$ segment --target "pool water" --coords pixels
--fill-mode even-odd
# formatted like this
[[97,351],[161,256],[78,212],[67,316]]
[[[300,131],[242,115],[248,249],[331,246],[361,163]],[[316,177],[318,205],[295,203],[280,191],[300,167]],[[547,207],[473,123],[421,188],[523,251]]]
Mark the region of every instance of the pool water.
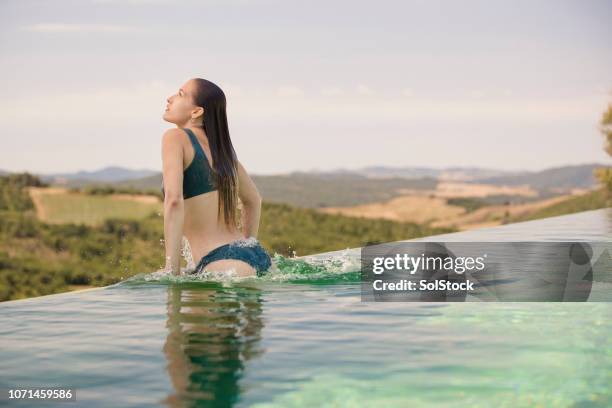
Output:
[[[276,256],[271,274],[259,279],[206,281],[199,277],[175,277],[144,273],[106,288],[1,303],[0,388],[23,387],[75,387],[78,402],[51,405],[99,407],[117,406],[288,407],[464,407],[612,407],[612,303],[387,303],[361,302],[358,248],[293,259]],[[543,241],[558,240],[611,241],[612,210],[606,209],[487,229],[428,237],[430,241],[473,240]]]

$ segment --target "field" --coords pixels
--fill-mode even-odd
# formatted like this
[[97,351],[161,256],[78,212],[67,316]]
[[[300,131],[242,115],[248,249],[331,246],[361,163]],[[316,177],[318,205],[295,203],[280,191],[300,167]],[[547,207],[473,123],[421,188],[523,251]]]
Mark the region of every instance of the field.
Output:
[[100,195],[90,195],[70,191],[64,188],[54,187],[29,187],[29,194],[34,203],[38,219],[47,223],[54,224],[73,223],[93,226],[100,225],[108,218],[142,219],[152,212],[161,212],[163,205],[156,196],[122,194]]
[[427,189],[415,190],[405,189],[400,191],[408,195],[433,195],[446,198],[455,197],[483,197],[495,195],[520,196],[529,197],[537,196],[539,192],[528,186],[500,186],[485,184],[468,183],[460,182],[441,181],[433,189],[425,190]]
[[[546,215],[549,207],[561,205],[561,210],[557,211],[551,210],[551,214],[567,212],[572,209],[563,203],[585,194],[589,194],[589,190],[576,190],[571,193],[547,198],[538,198],[538,192],[527,186],[499,186],[458,182],[442,181],[428,188],[424,186],[414,189],[404,188],[397,191],[403,195],[378,202],[342,207],[327,207],[315,209],[320,213],[341,215],[371,219],[383,219],[399,222],[409,222],[436,227],[463,230],[493,226],[516,221],[530,219],[541,213]],[[38,219],[51,224],[82,223],[92,226],[100,225],[108,218],[140,219],[153,212],[160,214],[163,206],[159,198],[153,195],[125,194],[89,195],[58,187],[29,187],[29,193],[35,207]],[[523,198],[526,202],[498,204],[482,203],[492,196]],[[469,208],[470,200],[474,200],[479,203],[473,208]],[[581,200],[578,207],[582,209],[585,200]],[[602,199],[590,201],[598,203]]]
[[[483,184],[473,184],[457,182],[439,182],[435,189],[401,190],[405,195],[381,202],[352,206],[319,208],[320,212],[331,214],[340,214],[353,217],[382,218],[402,222],[413,222],[434,227],[447,227],[464,230],[494,226],[523,219],[529,219],[530,215],[585,194],[592,194],[589,190],[574,190],[572,193],[545,198],[538,198],[538,192],[527,186],[498,186]],[[508,203],[492,204],[486,201],[495,196],[508,197]],[[476,204],[473,209],[468,207],[469,203]]]

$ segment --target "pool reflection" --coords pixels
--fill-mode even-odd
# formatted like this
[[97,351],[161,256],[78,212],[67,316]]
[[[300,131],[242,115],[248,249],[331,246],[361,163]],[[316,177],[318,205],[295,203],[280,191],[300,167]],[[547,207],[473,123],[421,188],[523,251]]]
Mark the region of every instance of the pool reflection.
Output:
[[238,400],[240,395],[240,381],[247,361],[262,354],[263,350],[260,346],[261,332],[264,325],[262,318],[262,298],[260,289],[245,287],[224,287],[219,283],[212,282],[204,287],[200,284],[196,289],[178,285],[174,285],[168,288],[168,309],[167,327],[169,331],[163,348],[167,361],[167,369],[174,388],[173,392],[160,402],[170,406],[232,407]]

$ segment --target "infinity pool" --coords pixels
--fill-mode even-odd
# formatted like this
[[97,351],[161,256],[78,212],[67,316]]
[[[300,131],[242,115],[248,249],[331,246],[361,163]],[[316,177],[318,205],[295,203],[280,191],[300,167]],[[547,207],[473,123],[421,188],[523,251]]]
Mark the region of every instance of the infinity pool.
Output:
[[[75,387],[77,402],[48,405],[100,407],[118,406],[279,407],[464,407],[612,407],[612,303],[385,303],[361,302],[359,248],[294,259],[275,257],[273,271],[267,277],[242,281],[199,281],[195,278],[141,274],[106,288],[0,303],[0,388],[29,387]],[[561,240],[612,241],[612,209],[606,209],[547,219],[421,239],[433,241],[541,241]],[[14,406],[41,405],[29,402]]]

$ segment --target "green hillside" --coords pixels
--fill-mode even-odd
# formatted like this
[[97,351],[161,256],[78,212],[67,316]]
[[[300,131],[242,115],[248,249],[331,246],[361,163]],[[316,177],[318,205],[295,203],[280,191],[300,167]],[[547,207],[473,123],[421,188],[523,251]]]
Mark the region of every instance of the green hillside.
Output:
[[253,178],[264,199],[269,201],[286,203],[296,206],[308,208],[314,208],[358,205],[386,201],[402,195],[401,189],[435,189],[438,182],[433,178],[410,179],[398,178],[377,179],[354,175],[330,175],[322,176],[303,173],[294,173],[286,176],[257,176]]
[[[159,244],[163,236],[163,217],[156,212],[152,212],[140,219],[118,218],[106,219],[98,225],[89,226],[82,223],[48,224],[38,220],[28,195],[24,193],[25,187],[36,184],[38,180],[12,176],[1,179],[0,234],[0,300],[15,299],[67,291],[71,285],[87,285],[102,286],[112,284],[135,274],[154,271],[162,267],[164,262],[164,248]],[[412,223],[397,223],[392,221],[346,217],[338,215],[321,214],[313,210],[296,208],[288,205],[263,202],[260,232],[258,237],[262,244],[271,254],[292,255],[294,251],[298,256],[362,246],[368,243],[395,241],[452,231],[448,229],[423,227]]]
[[599,189],[590,192],[572,197],[566,200],[535,211],[529,214],[519,217],[514,217],[510,222],[518,222],[557,216],[579,212],[593,210],[612,206],[612,200],[608,197],[603,189]]
[[[334,206],[348,206],[385,201],[403,195],[400,189],[435,189],[437,185],[437,180],[433,178],[409,179],[399,178],[377,179],[351,174],[321,175],[296,172],[288,175],[268,176],[251,176],[264,200],[270,202],[285,203],[304,208],[316,208]],[[136,180],[124,181],[112,185],[116,187],[158,191],[161,185],[162,179],[161,174]]]
[[595,169],[601,167],[601,164],[583,164],[585,165],[564,166],[546,169],[541,171],[531,172],[525,172],[521,174],[478,179],[474,182],[479,183],[514,186],[521,185],[528,185],[537,190],[560,189],[585,188],[592,188],[596,186],[597,182],[594,173]]

